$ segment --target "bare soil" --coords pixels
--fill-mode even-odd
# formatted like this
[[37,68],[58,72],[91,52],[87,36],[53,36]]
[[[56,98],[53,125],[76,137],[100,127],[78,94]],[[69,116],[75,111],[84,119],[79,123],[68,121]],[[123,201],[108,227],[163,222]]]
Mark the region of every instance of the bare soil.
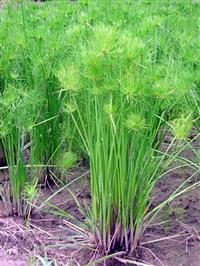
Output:
[[[5,211],[0,203],[0,266],[17,266],[40,265],[40,256],[48,258],[46,260],[52,261],[56,260],[57,264],[50,265],[79,265],[84,266],[89,262],[94,254],[92,251],[86,248],[79,249],[78,245],[74,245],[74,237],[78,238],[81,236],[71,229],[63,222],[68,219],[53,211],[53,207],[48,205],[42,206],[41,204],[55,192],[60,189],[55,186],[47,189],[42,189],[38,198],[37,205],[42,207],[34,213],[30,221],[26,223],[22,219],[15,217],[6,217]],[[171,203],[164,207],[157,220],[154,225],[152,225],[145,231],[141,240],[140,246],[135,254],[128,257],[132,259],[137,258],[155,266],[200,266],[200,188],[196,189],[178,197]],[[66,174],[66,180],[68,182],[85,173],[84,177],[70,185],[70,191],[66,187],[50,200],[51,204],[60,208],[73,215],[81,221],[85,218],[77,209],[75,202],[70,192],[71,190],[80,202],[89,205],[91,201],[91,197],[89,187],[89,176],[87,167],[76,167]],[[192,174],[191,169],[185,168],[184,170],[174,171],[163,177],[157,184],[152,195],[155,201],[155,205],[167,198],[172,192]],[[123,263],[115,260],[107,261],[107,265],[111,266],[124,265]],[[184,151],[184,156],[188,158],[194,157],[191,151]],[[200,179],[200,175],[196,175],[194,179],[190,181],[189,185]],[[170,138],[165,140],[165,145],[170,144]],[[199,146],[199,141],[194,141],[193,146]],[[59,210],[54,209],[55,212]]]

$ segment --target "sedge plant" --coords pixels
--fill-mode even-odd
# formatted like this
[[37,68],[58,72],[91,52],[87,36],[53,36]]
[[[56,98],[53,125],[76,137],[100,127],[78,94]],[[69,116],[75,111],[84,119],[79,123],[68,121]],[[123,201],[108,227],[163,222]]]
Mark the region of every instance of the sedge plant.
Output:
[[[36,101],[33,101],[33,96],[37,92],[33,91],[28,93],[26,88],[19,84],[14,86],[10,84],[6,84],[3,94],[1,94],[0,107],[1,116],[0,121],[0,132],[3,149],[4,154],[7,162],[10,184],[9,189],[10,193],[7,197],[7,201],[11,203],[10,205],[9,214],[12,214],[20,216],[24,216],[24,205],[23,194],[26,183],[29,182],[29,185],[35,187],[35,176],[33,180],[27,180],[27,170],[25,165],[25,161],[27,163],[28,159],[24,149],[27,136],[27,132],[31,131],[34,124],[34,120],[37,113],[37,105]],[[4,193],[0,197],[5,198]]]
[[[65,90],[67,96],[66,99],[65,110],[68,115],[68,119],[72,120],[82,140],[89,158],[91,179],[91,186],[92,202],[90,218],[90,228],[94,233],[94,237],[97,247],[106,254],[117,250],[134,251],[139,243],[145,217],[150,205],[149,199],[156,182],[171,163],[171,157],[165,164],[161,164],[169,149],[160,158],[155,151],[159,149],[168,128],[168,122],[172,115],[176,115],[181,108],[182,97],[188,92],[187,81],[188,76],[183,68],[182,73],[175,70],[176,62],[172,60],[162,65],[155,63],[150,49],[145,41],[133,35],[131,31],[120,31],[111,26],[99,25],[92,28],[88,41],[83,40],[75,56],[67,66],[63,65],[57,75],[61,85],[61,91]],[[181,78],[185,77],[184,84]]]

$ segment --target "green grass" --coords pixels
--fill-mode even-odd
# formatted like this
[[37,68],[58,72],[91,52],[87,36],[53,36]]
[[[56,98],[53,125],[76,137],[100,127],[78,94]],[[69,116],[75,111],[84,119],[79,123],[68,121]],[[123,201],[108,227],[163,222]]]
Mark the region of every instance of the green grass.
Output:
[[[6,8],[0,11],[0,95],[0,136],[7,162],[11,186],[10,199],[13,205],[12,212],[26,216],[27,210],[25,203],[36,197],[38,184],[44,175],[50,177],[52,172],[60,174],[62,170],[71,167],[81,155],[90,162],[92,205],[90,213],[90,229],[94,234],[96,244],[104,254],[118,250],[133,251],[137,246],[144,228],[163,206],[183,191],[178,190],[159,206],[150,211],[150,195],[157,181],[169,168],[174,160],[178,159],[180,151],[183,147],[194,121],[199,122],[199,89],[200,80],[199,71],[200,47],[199,22],[200,4],[189,1],[110,1],[106,0],[98,1],[83,0],[78,2],[56,1],[47,1],[39,5],[28,1],[22,1],[17,4],[11,0]],[[179,139],[177,149],[171,152],[170,148],[163,153],[160,148],[166,133],[169,129],[173,130],[174,138],[172,145]],[[29,150],[28,162],[24,157],[24,149]]]

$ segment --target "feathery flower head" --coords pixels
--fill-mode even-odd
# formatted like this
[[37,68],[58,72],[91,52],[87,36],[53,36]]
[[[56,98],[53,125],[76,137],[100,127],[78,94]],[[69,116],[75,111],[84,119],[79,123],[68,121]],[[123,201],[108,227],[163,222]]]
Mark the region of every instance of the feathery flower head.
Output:
[[174,137],[178,139],[186,139],[188,135],[189,132],[191,131],[193,123],[192,116],[191,112],[190,114],[183,114],[178,118],[172,121],[171,125]]
[[131,113],[127,118],[125,124],[128,130],[131,131],[138,131],[144,129],[146,127],[146,123],[145,118],[144,118],[137,114],[133,113]]

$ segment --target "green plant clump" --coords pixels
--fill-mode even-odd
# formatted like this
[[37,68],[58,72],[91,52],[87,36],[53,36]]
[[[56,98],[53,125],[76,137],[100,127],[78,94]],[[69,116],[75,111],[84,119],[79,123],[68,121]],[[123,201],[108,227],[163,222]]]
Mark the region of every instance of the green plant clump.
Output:
[[[160,147],[166,132],[167,124],[173,115],[177,115],[178,110],[182,111],[182,100],[190,91],[190,86],[186,77],[184,81],[185,70],[184,66],[177,70],[174,66],[181,63],[166,59],[164,64],[154,63],[153,56],[155,52],[151,47],[149,39],[145,40],[137,36],[129,30],[118,30],[114,27],[101,25],[91,28],[86,41],[82,40],[80,47],[70,65],[66,66],[66,72],[63,71],[63,65],[58,73],[62,89],[67,92],[65,109],[77,129],[84,144],[90,160],[92,202],[91,218],[97,244],[105,253],[123,248],[127,251],[132,251],[137,247],[142,230],[145,217],[149,207],[149,197],[156,182],[166,169],[169,162],[163,167],[159,167],[163,158],[157,157],[154,151]],[[189,116],[186,122],[177,118],[174,122],[174,131],[175,137],[184,138],[192,127],[188,123]],[[179,123],[184,122],[185,127],[181,131]]]

